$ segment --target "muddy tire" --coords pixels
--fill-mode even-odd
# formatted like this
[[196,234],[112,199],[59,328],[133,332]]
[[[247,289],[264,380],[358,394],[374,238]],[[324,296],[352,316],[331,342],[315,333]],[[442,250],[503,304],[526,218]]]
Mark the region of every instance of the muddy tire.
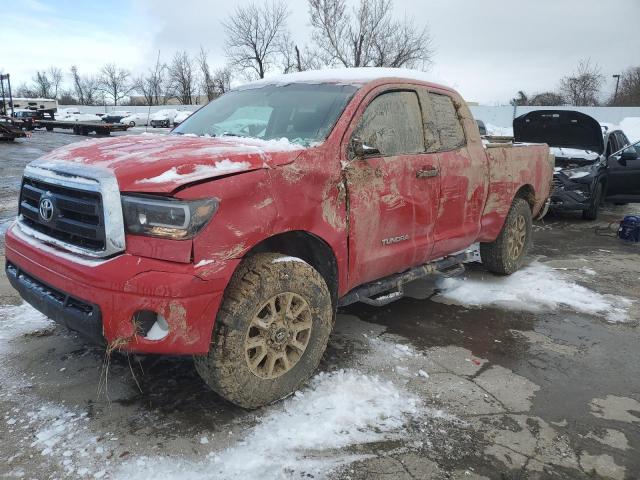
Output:
[[509,275],[520,269],[523,264],[525,256],[531,244],[532,232],[532,216],[529,204],[523,198],[515,198],[511,206],[502,229],[497,239],[490,243],[481,243],[480,248],[481,261],[488,270],[494,273],[502,275]]
[[233,276],[226,291],[217,318],[210,351],[207,355],[194,357],[196,369],[205,382],[216,392],[231,402],[245,408],[256,408],[284,398],[302,386],[315,371],[326,348],[333,323],[333,311],[330,293],[324,280],[314,268],[302,260],[273,253],[261,253],[245,259]]
[[598,217],[599,209],[602,202],[604,189],[602,182],[599,182],[596,186],[592,197],[592,201],[590,207],[582,211],[582,218],[585,220],[596,220]]

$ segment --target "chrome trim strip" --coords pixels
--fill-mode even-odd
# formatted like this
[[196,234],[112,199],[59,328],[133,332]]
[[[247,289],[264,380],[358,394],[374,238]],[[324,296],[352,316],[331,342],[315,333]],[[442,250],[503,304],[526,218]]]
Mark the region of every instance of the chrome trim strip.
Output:
[[25,224],[20,216],[17,221],[22,232],[43,242],[52,244],[74,253],[88,257],[98,258],[107,257],[125,250],[125,236],[123,215],[119,187],[115,176],[112,171],[103,168],[71,162],[57,161],[37,160],[27,165],[23,176],[36,180],[61,186],[100,193],[102,197],[105,227],[105,250],[96,251],[73,245],[38,232]]

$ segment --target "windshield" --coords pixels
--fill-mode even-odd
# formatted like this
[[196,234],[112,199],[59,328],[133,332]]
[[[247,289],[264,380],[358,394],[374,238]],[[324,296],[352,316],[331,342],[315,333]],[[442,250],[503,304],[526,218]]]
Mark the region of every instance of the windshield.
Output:
[[272,86],[234,91],[219,97],[189,117],[175,129],[172,133],[217,136],[230,136],[253,137],[267,140],[285,138],[292,142],[307,146],[325,140],[357,87],[346,85],[322,84],[290,84],[282,86]]

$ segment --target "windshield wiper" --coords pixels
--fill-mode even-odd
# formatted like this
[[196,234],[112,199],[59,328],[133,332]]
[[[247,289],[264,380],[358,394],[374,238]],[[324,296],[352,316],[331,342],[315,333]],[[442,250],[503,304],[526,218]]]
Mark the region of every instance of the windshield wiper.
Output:
[[237,133],[229,132],[225,132],[221,135],[223,136],[238,137],[246,137],[246,135],[239,134]]

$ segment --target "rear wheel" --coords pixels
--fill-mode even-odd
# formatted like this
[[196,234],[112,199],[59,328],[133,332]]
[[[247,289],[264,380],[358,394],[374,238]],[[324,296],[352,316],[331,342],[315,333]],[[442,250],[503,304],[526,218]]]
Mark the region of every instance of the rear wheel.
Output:
[[135,127],[136,124],[135,121],[130,121],[129,124],[130,127]]
[[504,225],[498,237],[494,242],[480,244],[481,262],[491,272],[502,275],[509,275],[520,269],[523,264],[525,256],[531,244],[532,230],[532,216],[529,204],[523,198],[515,198],[507,215]]
[[591,204],[589,208],[582,211],[582,218],[586,220],[596,220],[598,217],[599,209],[602,202],[603,196],[603,185],[600,181],[596,186],[594,192],[592,196],[592,200]]
[[286,397],[306,382],[316,369],[327,345],[332,326],[333,312],[330,294],[325,281],[315,269],[300,259],[284,256],[280,254],[262,253],[246,259],[234,275],[228,287],[216,320],[215,330],[209,354],[195,358],[195,367],[202,378],[213,390],[228,400],[245,408],[256,408]]

